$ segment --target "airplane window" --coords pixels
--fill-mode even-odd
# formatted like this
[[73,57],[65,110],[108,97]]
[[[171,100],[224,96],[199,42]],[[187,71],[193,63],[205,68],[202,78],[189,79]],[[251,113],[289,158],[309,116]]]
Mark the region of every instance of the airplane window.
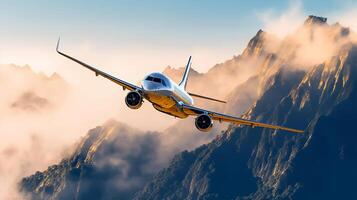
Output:
[[151,81],[153,81],[153,77],[149,76],[146,78],[146,80]]
[[161,79],[161,81],[162,85],[166,86],[166,85],[165,81]]
[[149,76],[144,80],[152,81],[157,83],[161,83],[162,85],[166,86],[166,82],[165,84],[164,80],[162,80],[162,79]]
[[152,82],[153,81],[159,83],[161,83],[161,79],[159,78],[153,78]]

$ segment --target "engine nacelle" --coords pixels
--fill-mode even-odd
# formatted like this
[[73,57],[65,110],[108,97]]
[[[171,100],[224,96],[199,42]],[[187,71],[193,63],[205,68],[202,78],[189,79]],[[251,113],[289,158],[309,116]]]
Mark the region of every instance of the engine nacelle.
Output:
[[132,109],[136,109],[140,108],[143,102],[143,98],[141,94],[139,92],[135,91],[132,91],[128,93],[125,99],[125,102],[128,107]]
[[198,130],[202,131],[207,132],[211,130],[213,126],[213,121],[211,117],[205,114],[202,114],[198,116],[195,120],[195,125]]

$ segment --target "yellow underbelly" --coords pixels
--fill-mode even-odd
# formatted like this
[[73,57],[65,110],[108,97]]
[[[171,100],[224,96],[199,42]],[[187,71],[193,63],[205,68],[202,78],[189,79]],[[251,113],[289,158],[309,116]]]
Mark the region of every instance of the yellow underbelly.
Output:
[[148,95],[147,93],[147,98],[153,103],[159,105],[161,107],[165,108],[169,108],[173,107],[176,103],[173,99],[167,96],[162,95],[155,93],[149,93]]
[[181,118],[186,118],[188,115],[183,112],[178,108],[175,106],[173,106],[169,108],[164,108],[158,105],[154,104],[153,103],[153,107],[159,111],[176,117]]

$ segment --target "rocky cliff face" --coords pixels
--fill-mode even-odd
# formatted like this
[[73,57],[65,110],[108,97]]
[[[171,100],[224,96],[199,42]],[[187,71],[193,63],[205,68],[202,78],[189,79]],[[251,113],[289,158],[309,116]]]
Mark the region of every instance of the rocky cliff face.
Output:
[[20,186],[22,192],[32,199],[130,199],[136,191],[142,187],[158,170],[157,163],[157,153],[160,143],[157,133],[144,133],[117,122],[112,121],[100,127],[90,130],[86,137],[82,139],[77,148],[71,156],[62,160],[59,164],[51,166],[44,172],[38,172],[33,175],[23,179]]
[[[218,98],[224,98],[235,88],[240,84],[247,80],[258,71],[265,60],[267,55],[265,48],[266,33],[260,29],[256,35],[249,41],[247,46],[243,53],[228,60],[222,63],[217,64],[211,68],[207,73],[199,73],[193,69],[190,71],[188,84],[187,86],[189,91],[196,93],[204,92],[204,95],[209,95]],[[163,72],[177,82],[181,79],[184,69],[183,67],[176,69],[168,66]],[[209,88],[215,88],[213,89],[207,89]]]
[[[279,199],[286,199],[351,198],[357,186],[356,171],[357,157],[353,124],[357,115],[356,94],[357,47],[351,36],[350,30],[337,24],[328,25],[325,18],[309,16],[301,28],[281,40],[261,30],[250,41],[242,54],[214,67],[205,74],[193,73],[192,88],[202,89],[204,83],[222,85],[222,80],[232,81],[234,87],[223,90],[220,94],[225,96],[230,103],[219,109],[231,114],[243,114],[244,118],[275,124],[305,129],[306,133],[299,135],[266,129],[231,126],[211,142],[191,151],[184,151],[174,157],[169,166],[157,173],[161,167],[142,169],[141,166],[158,166],[155,157],[158,150],[152,146],[160,146],[154,135],[134,134],[129,128],[112,132],[106,128],[93,130],[82,142],[76,152],[69,158],[43,172],[39,172],[22,180],[21,189],[36,199],[113,199]],[[140,135],[131,152],[123,157],[121,147],[126,145],[127,138],[131,135]],[[108,153],[127,162],[114,162],[106,157]],[[234,81],[244,75],[248,76],[242,81]],[[179,74],[170,68],[166,73]],[[175,134],[174,127],[168,130],[170,134]],[[120,133],[132,133],[123,138]],[[133,152],[142,152],[144,158]]]
[[[245,118],[293,127],[306,127],[306,132],[302,135],[297,135],[276,131],[232,126],[222,135],[210,143],[190,152],[184,152],[176,156],[168,168],[163,170],[136,195],[136,199],[342,199],[348,199],[355,198],[354,191],[357,187],[356,175],[357,149],[351,142],[355,140],[353,122],[356,118],[356,103],[357,46],[351,43],[345,43],[336,54],[319,64],[306,68],[302,71],[295,68],[281,67],[295,64],[285,59],[296,55],[294,50],[287,54],[268,54],[267,58],[275,55],[274,61],[260,72],[261,93],[258,99],[245,114]],[[273,73],[264,73],[274,68],[276,62],[280,63]],[[283,40],[280,47],[293,45]],[[315,22],[310,17],[305,24],[310,24]],[[326,26],[325,19],[317,26]],[[343,33],[338,36],[343,37]]]

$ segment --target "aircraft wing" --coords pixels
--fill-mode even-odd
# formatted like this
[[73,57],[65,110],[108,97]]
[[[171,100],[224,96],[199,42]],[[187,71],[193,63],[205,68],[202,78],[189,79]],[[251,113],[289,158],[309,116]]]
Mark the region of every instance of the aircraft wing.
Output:
[[244,119],[219,113],[206,110],[183,104],[182,106],[183,112],[189,115],[195,115],[206,114],[208,115],[214,120],[227,122],[239,125],[247,125],[253,127],[259,127],[272,129],[281,130],[297,133],[302,133],[305,131],[285,127],[281,126],[274,125],[257,122]]
[[77,63],[94,72],[96,76],[100,75],[101,76],[112,81],[113,82],[123,87],[123,89],[127,89],[131,91],[141,89],[141,88],[137,86],[120,79],[117,78],[100,70],[85,63],[64,53],[60,51],[59,50],[59,44],[60,40],[58,40],[56,48],[56,51],[61,55]]

